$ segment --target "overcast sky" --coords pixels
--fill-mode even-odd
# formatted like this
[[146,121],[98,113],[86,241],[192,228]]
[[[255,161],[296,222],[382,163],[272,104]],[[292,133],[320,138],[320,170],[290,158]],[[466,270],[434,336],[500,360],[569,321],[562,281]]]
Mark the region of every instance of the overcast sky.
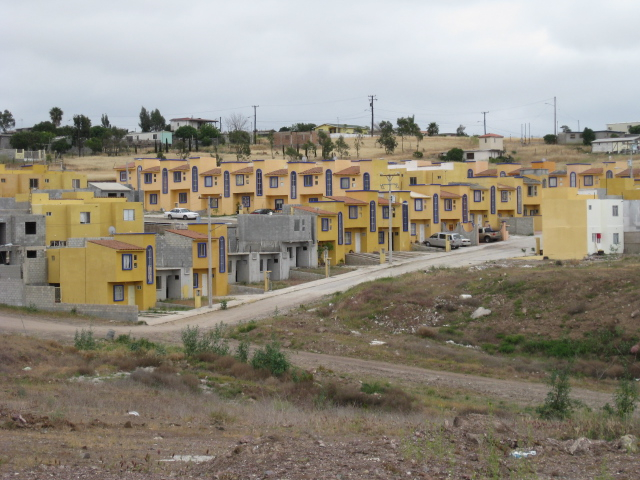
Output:
[[74,114],[85,114],[97,125],[104,112],[117,127],[138,130],[140,108],[159,109],[166,119],[187,116],[216,119],[236,113],[253,118],[253,105],[257,105],[257,129],[278,128],[300,122],[371,125],[368,95],[375,95],[375,122],[413,115],[423,130],[434,120],[443,132],[454,132],[461,123],[469,134],[483,134],[482,112],[486,112],[487,131],[518,138],[523,124],[529,124],[534,137],[554,132],[553,98],[557,96],[557,123],[577,128],[604,129],[606,123],[640,121],[637,93],[640,82],[640,1],[634,0],[535,0],[385,0],[298,1],[288,0],[93,1],[81,0],[0,0],[0,28],[4,40],[0,52],[0,110],[10,109],[19,128],[47,120],[51,106],[64,110],[63,124],[68,124]]

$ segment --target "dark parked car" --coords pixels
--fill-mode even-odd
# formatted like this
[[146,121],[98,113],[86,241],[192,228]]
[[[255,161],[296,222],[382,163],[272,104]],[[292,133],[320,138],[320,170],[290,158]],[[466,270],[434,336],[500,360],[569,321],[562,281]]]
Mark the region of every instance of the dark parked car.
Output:
[[274,213],[274,210],[272,209],[265,208],[263,209],[258,209],[250,213],[254,214],[271,215],[275,214]]

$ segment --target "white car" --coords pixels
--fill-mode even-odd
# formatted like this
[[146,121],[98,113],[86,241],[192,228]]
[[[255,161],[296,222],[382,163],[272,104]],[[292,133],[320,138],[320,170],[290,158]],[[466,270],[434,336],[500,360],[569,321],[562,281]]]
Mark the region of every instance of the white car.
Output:
[[183,219],[185,220],[190,219],[196,219],[200,216],[198,213],[190,211],[189,209],[183,208],[175,208],[171,210],[164,213],[164,217],[171,219]]
[[459,234],[453,234],[453,237],[458,239],[460,240],[460,244],[462,247],[466,247],[471,245],[471,241],[467,238]]

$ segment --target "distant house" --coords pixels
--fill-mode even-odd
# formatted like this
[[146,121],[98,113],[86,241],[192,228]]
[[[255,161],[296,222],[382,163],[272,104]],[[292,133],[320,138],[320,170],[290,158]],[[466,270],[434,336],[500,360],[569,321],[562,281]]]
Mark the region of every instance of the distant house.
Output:
[[[562,132],[557,134],[557,143],[562,145],[569,144],[583,144],[583,139],[582,132]],[[625,137],[625,132],[621,131],[603,130],[598,131],[594,131],[595,136],[596,140],[620,137]]]
[[364,134],[369,134],[369,127],[356,125],[342,124],[333,124],[328,123],[317,126],[314,130],[317,132],[322,131],[331,134],[355,134],[357,129],[361,129]]
[[175,130],[183,126],[190,126],[195,128],[199,130],[203,125],[210,124],[214,124],[216,127],[218,120],[207,119],[188,117],[184,117],[182,118],[174,118],[170,120],[171,131],[175,132]]
[[592,143],[592,153],[628,153],[629,151],[636,152],[638,151],[638,143],[640,136],[626,136],[628,137],[609,138],[605,139],[595,140]]
[[160,131],[158,132],[129,132],[125,137],[128,142],[134,144],[154,144],[156,141],[164,145],[165,144],[172,145],[172,132],[164,131]]
[[620,123],[617,123],[607,124],[607,130],[614,131],[621,131],[625,133],[629,133],[629,127],[636,126],[640,125],[640,122],[624,122]]
[[503,140],[504,138],[503,136],[496,134],[491,133],[479,136],[479,143],[478,150],[504,150]]

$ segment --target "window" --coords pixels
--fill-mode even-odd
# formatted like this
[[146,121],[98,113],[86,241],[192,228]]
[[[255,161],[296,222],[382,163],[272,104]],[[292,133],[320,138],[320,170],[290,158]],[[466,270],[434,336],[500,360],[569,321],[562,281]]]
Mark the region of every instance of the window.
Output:
[[52,212],[49,211],[44,213],[46,214],[44,215],[48,216],[52,216]]
[[72,188],[77,189],[75,188],[80,188],[80,179],[72,179]]
[[28,235],[35,235],[37,232],[37,226],[36,222],[25,222],[25,234]]
[[415,236],[416,236],[416,225],[415,223],[411,223],[410,226],[410,235]]
[[322,218],[321,221],[321,225],[322,231],[330,231],[331,227],[330,220],[329,218]]
[[198,256],[199,258],[203,258],[207,257],[207,243],[202,242],[197,244],[197,250]]
[[213,185],[213,177],[211,176],[205,176],[204,179],[204,186],[207,187],[212,187]]
[[283,209],[284,201],[284,199],[275,199],[274,203],[275,207],[275,210],[280,211]]
[[257,196],[262,196],[263,194],[263,181],[262,170],[257,168],[256,173],[256,178],[255,183],[256,185],[255,192]]
[[90,212],[80,212],[80,223],[83,224],[89,224],[91,223]]
[[389,206],[383,206],[382,209],[382,218],[384,219],[388,219],[389,217]]
[[209,200],[210,208],[215,209],[219,208],[218,207],[218,198],[209,197]]
[[120,301],[124,301],[124,285],[114,285],[113,290],[113,300],[117,302]]
[[303,184],[305,187],[309,187],[313,186],[313,176],[311,175],[304,175],[303,180]]
[[158,203],[158,195],[156,194],[149,194],[149,203],[154,205]]
[[532,196],[537,196],[537,186],[531,186],[531,185],[527,187],[527,195],[531,197]]
[[612,216],[617,217],[618,215],[618,205],[613,205],[612,208]]
[[235,175],[236,179],[236,186],[241,186],[245,184],[245,182],[244,175],[240,174],[239,175]]
[[132,254],[122,254],[122,270],[132,270],[133,266],[132,261]]
[[613,244],[617,244],[616,245],[620,243],[619,238],[619,233],[613,233]]
[[199,288],[199,274],[197,273],[193,273],[193,288]]
[[584,186],[593,186],[593,175],[585,175],[584,178]]
[[469,160],[473,160],[475,156],[474,152],[467,152],[466,155],[466,159]]
[[121,171],[120,174],[120,181],[122,182],[126,182],[127,180],[127,172],[125,171]]
[[313,202],[318,202],[318,198],[316,197],[311,197],[313,198],[309,198],[308,200],[310,203]]
[[180,192],[179,195],[178,199],[179,203],[187,203],[187,193],[185,192]]
[[345,232],[345,244],[350,245],[352,242],[352,232]]
[[357,219],[358,217],[358,207],[356,206],[349,206],[349,218],[352,219]]
[[37,258],[37,250],[27,250],[26,255],[27,258]]
[[135,210],[133,209],[124,209],[123,211],[124,217],[124,221],[134,221],[135,219]]
[[53,247],[65,247],[67,243],[66,241],[53,240],[51,241],[50,242],[50,246]]
[[601,241],[601,234],[599,233],[592,233],[592,242],[596,243],[600,243]]
[[506,177],[506,173],[505,171],[501,171],[500,173],[500,177]]
[[481,202],[483,199],[482,191],[480,190],[474,190],[474,202]]
[[145,184],[149,184],[152,183],[153,179],[153,175],[150,173],[145,173],[144,176],[144,182]]
[[417,177],[410,177],[409,180],[409,185],[417,185]]
[[385,242],[385,235],[384,231],[379,231],[378,234],[378,243],[380,244],[384,244]]
[[549,180],[548,184],[550,188],[558,187],[557,186],[557,177],[549,177]]
[[269,184],[270,188],[277,188],[278,186],[278,177],[269,177]]
[[155,277],[156,281],[156,290],[162,290],[162,276],[157,276]]
[[508,202],[509,200],[509,192],[507,191],[501,191],[501,202]]
[[422,211],[423,209],[423,199],[414,199],[414,207],[415,211]]
[[350,182],[348,177],[344,178],[341,178],[340,181],[340,188],[343,189],[349,189],[350,187]]
[[444,204],[444,210],[447,211],[452,211],[453,209],[453,199],[445,198],[444,200],[443,198]]
[[178,171],[177,172],[173,172],[173,179],[174,183],[178,183],[181,182],[182,178],[182,173]]
[[473,178],[474,174],[474,173],[473,169],[468,169],[467,172],[467,178]]
[[250,208],[250,196],[242,196],[242,204],[243,208]]

